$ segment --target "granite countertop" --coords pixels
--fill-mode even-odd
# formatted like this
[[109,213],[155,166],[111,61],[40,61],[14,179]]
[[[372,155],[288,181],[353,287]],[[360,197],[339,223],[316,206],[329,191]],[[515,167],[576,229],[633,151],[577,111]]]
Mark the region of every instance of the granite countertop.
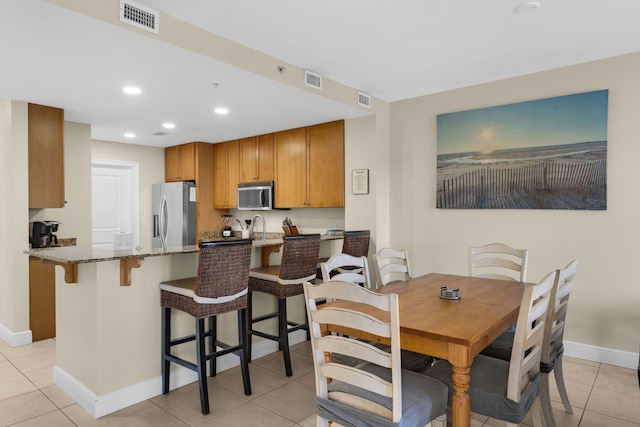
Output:
[[[63,263],[75,264],[138,258],[179,254],[198,252],[200,248],[196,245],[159,248],[144,248],[120,251],[115,251],[111,249],[97,249],[90,246],[71,246],[69,241],[57,247],[30,249],[24,252],[28,255],[56,262]],[[283,244],[283,233],[267,233],[267,239],[262,239],[262,233],[255,232],[252,246],[255,248],[260,248],[272,246],[279,246]],[[205,233],[200,237],[205,241],[228,240],[240,240],[240,237],[222,238],[219,232],[208,235]],[[344,236],[338,236],[322,235],[321,240],[331,240],[342,239]],[[75,238],[72,243],[75,244]]]

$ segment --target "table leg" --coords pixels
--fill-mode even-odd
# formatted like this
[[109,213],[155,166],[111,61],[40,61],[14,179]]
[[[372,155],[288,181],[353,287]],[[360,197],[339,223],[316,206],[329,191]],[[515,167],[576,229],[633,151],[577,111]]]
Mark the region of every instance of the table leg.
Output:
[[470,398],[468,393],[470,382],[470,367],[473,359],[470,355],[469,348],[452,344],[449,345],[449,361],[452,366],[452,380],[454,388],[454,392],[451,405],[452,411],[452,427],[470,427],[471,421],[471,411]]

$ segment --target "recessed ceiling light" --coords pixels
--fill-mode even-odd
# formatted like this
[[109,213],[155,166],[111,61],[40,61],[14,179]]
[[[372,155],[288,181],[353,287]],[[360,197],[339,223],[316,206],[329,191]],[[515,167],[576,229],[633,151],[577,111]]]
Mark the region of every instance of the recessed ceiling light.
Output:
[[522,3],[515,8],[514,12],[519,14],[523,14],[532,12],[536,10],[541,6],[540,2],[536,1],[528,1],[523,3]]
[[174,123],[166,122],[165,124],[164,122],[162,126],[167,129],[174,129],[176,127]]
[[214,112],[217,114],[223,115],[228,113],[230,111],[227,108],[223,107],[218,107],[214,109]]
[[123,89],[124,92],[128,94],[136,95],[141,93],[141,89],[139,87],[131,86],[125,86]]
[[123,135],[127,138],[134,138],[137,136],[133,133],[128,132]]

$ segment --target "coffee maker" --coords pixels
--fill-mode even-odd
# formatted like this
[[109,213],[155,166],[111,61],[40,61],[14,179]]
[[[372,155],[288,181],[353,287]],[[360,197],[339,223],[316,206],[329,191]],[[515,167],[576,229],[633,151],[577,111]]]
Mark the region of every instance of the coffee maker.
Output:
[[32,248],[45,248],[57,244],[57,236],[52,234],[58,230],[59,222],[55,221],[35,221],[31,223],[29,240]]

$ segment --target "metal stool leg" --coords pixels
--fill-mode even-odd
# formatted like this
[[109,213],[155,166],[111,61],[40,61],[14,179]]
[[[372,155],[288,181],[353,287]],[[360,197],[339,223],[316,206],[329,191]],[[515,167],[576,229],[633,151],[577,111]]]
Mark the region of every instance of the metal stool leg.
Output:
[[166,395],[169,391],[170,381],[170,361],[165,357],[170,354],[170,345],[171,339],[170,335],[171,329],[171,308],[167,307],[162,307],[162,344],[161,342],[162,349],[162,393]]
[[208,387],[206,369],[205,333],[204,319],[196,319],[196,339],[197,361],[197,370],[201,403],[202,414],[206,416],[209,412]]
[[286,298],[281,298],[278,300],[279,310],[279,341],[282,352],[283,352],[286,376],[292,376],[292,372],[290,355],[289,348],[289,338],[287,318],[287,313]]
[[237,312],[238,318],[238,336],[240,348],[239,354],[241,370],[245,395],[252,395],[247,354],[248,352],[248,340],[247,317],[246,309],[242,309]]
[[252,304],[252,293],[249,289],[247,296],[247,312],[246,316],[247,328],[247,361],[249,364],[252,360],[252,338],[253,327]]
[[[217,343],[216,345],[217,337],[217,317],[212,315],[209,319],[209,326],[210,340],[209,338],[210,346],[210,352],[215,353],[217,349]],[[217,373],[217,358],[213,357],[210,361],[210,376],[215,377]]]

